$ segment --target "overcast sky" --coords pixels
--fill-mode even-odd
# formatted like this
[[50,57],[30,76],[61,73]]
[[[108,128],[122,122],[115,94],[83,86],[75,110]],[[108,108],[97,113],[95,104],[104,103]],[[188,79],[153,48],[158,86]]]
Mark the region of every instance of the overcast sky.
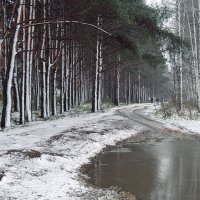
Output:
[[155,4],[161,5],[162,4],[162,0],[146,0],[147,5],[151,6],[152,5],[157,5]]

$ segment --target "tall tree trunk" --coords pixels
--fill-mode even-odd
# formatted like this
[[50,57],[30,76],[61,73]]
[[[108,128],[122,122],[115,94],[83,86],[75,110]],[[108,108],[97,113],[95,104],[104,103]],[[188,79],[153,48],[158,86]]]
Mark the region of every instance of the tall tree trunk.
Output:
[[38,111],[40,107],[40,101],[41,92],[40,88],[41,90],[40,85],[40,75],[38,65],[38,58],[36,61],[36,78],[35,76],[36,82],[36,110]]
[[138,102],[140,105],[141,101],[141,73],[139,69],[138,80]]
[[130,104],[131,96],[131,81],[130,72],[128,72],[127,86],[127,104]]
[[65,86],[64,77],[64,71],[66,63],[65,58],[65,48],[63,48],[62,51],[62,56],[61,71],[61,81],[60,85],[61,83],[60,90],[60,113],[62,114],[64,111],[64,84]]
[[3,102],[3,106],[1,122],[1,126],[2,128],[6,128],[10,127],[11,123],[11,104],[12,106],[11,94],[12,82],[14,69],[15,63],[15,59],[17,52],[17,47],[18,39],[20,28],[20,23],[22,12],[22,8],[23,0],[20,0],[20,1],[17,13],[17,21],[16,19],[17,24],[13,34],[13,40],[11,46],[10,52],[11,54],[9,57],[8,64],[6,72],[6,80],[3,81],[3,89],[4,93]]
[[[44,29],[42,43],[41,52],[41,56],[40,54],[42,64],[41,75],[41,117],[43,118],[47,118],[47,100],[46,87],[47,89],[46,80],[46,71],[47,67],[46,48],[46,39],[48,34],[47,33],[47,26],[48,25],[44,24]],[[44,5],[43,12],[43,16],[45,20],[47,16],[47,7],[46,9],[47,2],[48,1],[44,0],[43,5]]]
[[41,83],[41,117],[43,118],[47,118],[47,112],[46,97],[47,97],[46,94],[46,62],[42,62],[42,71],[41,80],[42,78]]
[[57,70],[58,69],[53,69],[52,72],[52,114],[53,116],[57,115],[57,100],[56,85]]
[[102,48],[102,42],[99,42],[99,57],[98,72],[98,88],[97,103],[97,110],[99,111],[101,109],[102,99],[102,80],[103,74],[102,75],[103,71],[102,73],[103,66],[102,68],[103,63]]
[[[177,73],[177,80],[178,86],[177,90],[178,88],[177,95],[178,93],[177,98],[177,109],[179,113],[182,110],[183,106],[183,85],[182,80],[183,82],[182,78],[183,74],[182,75],[183,68],[182,70],[183,66],[183,60],[182,53],[182,49],[180,46],[180,51],[178,56]],[[181,1],[179,0],[178,5],[178,33],[180,37],[184,36],[182,35],[181,18],[182,17],[181,12]]]
[[117,55],[117,60],[118,62],[116,67],[115,68],[115,73],[114,80],[115,78],[114,83],[114,105],[119,106],[119,100],[120,84],[120,63],[121,57],[120,59],[120,54]]
[[98,94],[98,74],[99,58],[99,37],[97,38],[96,51],[96,62],[94,66],[93,73],[93,79],[92,94],[92,112],[97,112],[98,110],[98,100],[97,102]]
[[[95,62],[96,60],[94,67],[93,74],[93,78],[92,95],[92,112],[98,112],[96,111],[100,110],[101,104],[101,76],[100,72],[102,65],[102,45],[100,39],[101,39],[100,36],[99,30],[97,34],[96,49],[96,57]],[[101,22],[100,16],[98,16],[97,21],[97,27],[100,27],[101,23],[100,20]]]
[[33,9],[34,1],[32,0],[33,1],[29,1],[29,20],[30,20],[29,23],[30,26],[28,27],[27,44],[27,60],[23,62],[26,62],[26,78],[25,82],[26,86],[25,88],[26,102],[26,114],[28,122],[30,122],[32,120],[31,105],[31,84],[32,86],[31,76],[33,60],[33,52],[31,51],[32,49],[33,43],[33,39],[31,37],[32,33],[34,30],[34,26],[31,26],[32,21],[34,16]]
[[65,56],[65,63],[66,61],[65,66],[65,83],[64,88],[65,92],[64,99],[64,111],[66,112],[68,109],[68,95],[69,79],[69,50],[66,50],[66,46],[65,49],[65,53],[66,51]]
[[20,112],[20,105],[19,92],[19,88],[17,78],[17,74],[18,76],[17,71],[17,65],[16,65],[13,78],[14,92],[14,111],[16,112]]

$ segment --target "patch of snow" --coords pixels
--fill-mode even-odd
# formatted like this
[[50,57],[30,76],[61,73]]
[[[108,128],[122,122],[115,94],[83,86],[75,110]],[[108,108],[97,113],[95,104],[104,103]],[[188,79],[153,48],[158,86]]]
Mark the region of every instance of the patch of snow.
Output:
[[[61,199],[68,200],[83,199],[84,195],[88,197],[88,193],[92,193],[95,189],[85,185],[80,179],[79,172],[81,166],[89,162],[92,157],[99,153],[108,145],[114,145],[120,141],[128,138],[136,134],[139,129],[133,126],[131,130],[122,128],[117,130],[111,123],[123,120],[123,117],[116,115],[115,111],[120,108],[112,108],[108,113],[89,114],[86,116],[71,118],[67,117],[53,121],[37,122],[32,122],[29,126],[25,127],[21,126],[7,131],[0,134],[0,173],[4,174],[0,183],[0,199],[7,200],[5,199],[42,200],[50,200]],[[32,151],[41,153],[41,157],[29,158],[25,152],[34,152]],[[105,197],[100,197],[97,199],[107,199],[106,196],[109,195],[109,199],[116,199],[113,192],[107,191]],[[130,109],[145,107],[142,105],[131,105],[124,107]]]
[[160,109],[159,108],[159,105],[148,105],[146,110],[144,110],[144,113],[154,120],[161,122],[164,126],[170,129],[180,130],[181,131],[185,132],[189,134],[200,134],[200,122],[199,120],[195,120],[185,119],[176,115],[173,116],[169,118],[162,118],[162,116],[158,114],[159,115],[155,115],[156,110]]

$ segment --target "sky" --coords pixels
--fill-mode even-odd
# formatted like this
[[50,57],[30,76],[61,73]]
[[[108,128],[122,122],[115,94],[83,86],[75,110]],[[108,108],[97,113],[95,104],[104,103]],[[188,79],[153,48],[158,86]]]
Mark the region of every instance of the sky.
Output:
[[161,5],[162,4],[162,0],[146,0],[147,5],[151,6],[152,5],[157,5],[155,4]]

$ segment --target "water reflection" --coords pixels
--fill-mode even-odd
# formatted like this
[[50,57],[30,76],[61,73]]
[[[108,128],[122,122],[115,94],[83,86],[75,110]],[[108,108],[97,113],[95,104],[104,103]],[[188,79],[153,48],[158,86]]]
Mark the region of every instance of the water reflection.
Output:
[[116,149],[110,152],[101,157],[98,163],[95,163],[92,169],[88,171],[88,174],[91,178],[91,183],[97,186],[102,187],[118,186],[125,190],[137,195],[140,199],[149,200],[199,200],[200,198],[200,144],[192,140],[177,140],[173,141],[162,141],[153,145],[148,143],[144,144],[125,143],[120,149]]

